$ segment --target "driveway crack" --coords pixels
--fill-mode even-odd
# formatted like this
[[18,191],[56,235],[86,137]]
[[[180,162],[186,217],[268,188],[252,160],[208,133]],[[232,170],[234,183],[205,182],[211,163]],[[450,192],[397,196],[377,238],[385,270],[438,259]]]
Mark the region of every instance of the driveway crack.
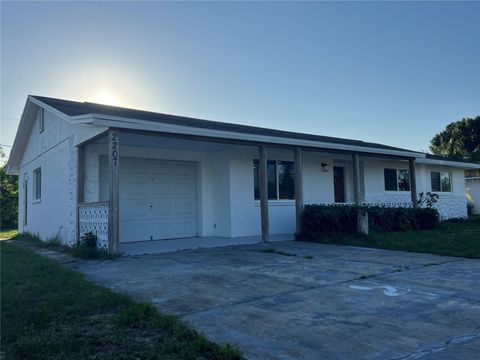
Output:
[[446,350],[449,346],[457,344],[461,344],[465,343],[470,342],[480,337],[480,332],[477,328],[477,331],[471,334],[457,336],[451,337],[445,340],[443,344],[431,347],[427,349],[421,349],[413,352],[409,354],[398,357],[391,358],[391,360],[398,360],[419,359],[428,355],[435,354],[442,351]]

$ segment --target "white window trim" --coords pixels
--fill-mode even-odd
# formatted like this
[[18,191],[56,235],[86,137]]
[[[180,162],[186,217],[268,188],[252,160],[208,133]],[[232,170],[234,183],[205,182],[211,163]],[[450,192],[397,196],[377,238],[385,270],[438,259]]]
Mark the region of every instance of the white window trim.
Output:
[[[32,179],[33,177],[32,186],[32,203],[40,203],[42,199],[42,172],[41,167],[37,167],[39,168],[34,169]],[[36,173],[39,169],[40,173],[40,196],[38,199],[36,196],[37,182],[37,178]]]
[[[396,168],[386,167],[382,170],[384,170],[383,179],[384,180],[383,184],[384,194],[389,195],[396,195],[394,194],[401,195],[410,194],[412,186],[411,181],[410,171],[409,169],[401,168]],[[385,170],[387,169],[396,170],[397,186],[397,190],[385,190]],[[409,180],[410,190],[398,190],[398,172],[403,170],[409,172]]]
[[[269,206],[275,204],[279,206],[283,206],[290,205],[295,203],[295,198],[293,199],[280,199],[279,196],[279,178],[278,163],[281,162],[290,162],[294,164],[294,161],[290,160],[279,160],[267,159],[267,165],[269,160],[270,161],[274,161],[275,163],[276,177],[276,199],[268,199]],[[254,198],[255,204],[255,206],[259,206],[260,202],[260,200]],[[255,158],[252,160],[257,160],[260,166],[260,164],[259,159]],[[267,196],[268,194],[268,188],[267,190]],[[267,182],[267,187],[268,185],[268,180]],[[267,176],[268,174],[268,170],[267,171]],[[254,196],[255,198],[255,194],[254,192]],[[272,202],[272,204],[269,203]],[[268,169],[268,165],[267,166]]]
[[[430,171],[430,189],[432,193],[435,193],[444,195],[453,194],[453,188],[452,173],[449,171],[443,171],[439,170],[437,171],[433,170],[435,171]],[[431,176],[432,173],[439,173],[440,177],[440,189],[439,191],[435,191],[432,189],[432,185]],[[442,172],[444,173],[448,173],[450,182],[450,191],[443,191],[442,189],[442,185],[441,176]]]
[[45,125],[44,120],[44,109],[40,107],[37,122],[38,122],[37,127],[38,125],[38,132],[43,134]]

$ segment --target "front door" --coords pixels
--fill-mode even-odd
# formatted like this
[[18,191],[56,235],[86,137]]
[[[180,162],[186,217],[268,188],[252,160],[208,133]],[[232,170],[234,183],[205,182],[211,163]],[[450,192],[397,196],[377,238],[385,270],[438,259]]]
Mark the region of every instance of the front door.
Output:
[[344,175],[344,168],[342,167],[335,167],[337,166],[333,167],[334,179],[334,198],[336,203],[341,203],[345,202],[345,196]]

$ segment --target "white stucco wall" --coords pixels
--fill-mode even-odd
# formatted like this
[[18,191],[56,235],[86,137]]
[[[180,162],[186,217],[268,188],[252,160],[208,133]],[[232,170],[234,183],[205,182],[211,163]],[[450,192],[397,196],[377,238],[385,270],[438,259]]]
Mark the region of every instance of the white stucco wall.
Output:
[[[76,241],[77,195],[76,183],[77,151],[76,144],[85,138],[93,136],[105,129],[83,125],[74,125],[45,110],[44,115],[44,131],[39,133],[36,118],[27,119],[31,124],[29,139],[20,164],[19,177],[19,231],[38,234],[42,239],[46,239],[58,236],[63,243],[72,244]],[[34,199],[33,192],[33,171],[41,167],[42,195],[39,201]],[[27,226],[24,225],[25,209],[25,195],[27,191]],[[23,188],[25,178],[28,178],[28,189]]]
[[[39,134],[36,124],[32,127],[29,141],[21,162],[19,182],[19,224],[20,230],[39,234],[44,239],[58,235],[64,243],[73,244],[76,239],[76,210],[77,152],[76,144],[106,129],[102,128],[68,123],[45,110],[45,131]],[[239,237],[261,235],[259,202],[254,199],[253,159],[258,158],[258,148],[245,146],[234,146],[214,151],[190,151],[178,149],[121,145],[121,156],[129,157],[185,161],[191,161],[197,163],[197,176],[198,236]],[[303,152],[303,184],[305,204],[330,203],[334,202],[333,166],[343,166],[345,171],[346,202],[353,201],[353,182],[351,158],[325,153]],[[452,193],[441,193],[437,207],[442,219],[467,216],[464,182],[462,169],[417,164],[417,192],[431,191],[430,171],[449,171],[452,175]],[[384,168],[408,169],[408,162],[362,158],[361,163],[362,184],[361,189],[362,199],[368,202],[410,202],[410,192],[387,192],[384,188]],[[108,173],[106,160],[107,148],[106,144],[90,144],[85,147],[85,202],[108,200]],[[269,200],[270,234],[293,234],[295,230],[295,200]],[[42,201],[33,201],[33,170],[42,167]],[[292,150],[268,149],[267,158],[274,160],[293,160]],[[28,177],[28,225],[23,227],[25,190],[22,186],[24,177]],[[324,172],[321,167],[322,162],[328,164],[328,171]]]
[[480,178],[472,178],[467,181],[466,180],[465,187],[466,191],[468,200],[473,206],[473,213],[476,214],[480,214]]

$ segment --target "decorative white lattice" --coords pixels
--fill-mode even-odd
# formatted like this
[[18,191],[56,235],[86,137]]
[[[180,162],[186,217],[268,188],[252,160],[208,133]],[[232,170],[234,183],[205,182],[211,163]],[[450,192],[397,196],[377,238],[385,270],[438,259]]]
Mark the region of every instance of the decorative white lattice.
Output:
[[109,206],[108,202],[97,202],[95,203],[83,204],[79,205],[79,227],[80,237],[86,233],[91,232],[97,236],[97,248],[107,248],[108,244],[108,220]]
[[[368,201],[360,203],[363,206],[376,206],[387,207],[391,208],[400,207],[407,208],[412,207],[412,202],[404,201]],[[330,205],[343,206],[353,206],[356,204],[353,202],[346,202],[344,203],[333,203]]]
[[362,205],[367,206],[376,206],[392,208],[410,208],[413,206],[412,202],[398,201],[377,202],[375,202],[371,201],[369,202],[362,202]]

